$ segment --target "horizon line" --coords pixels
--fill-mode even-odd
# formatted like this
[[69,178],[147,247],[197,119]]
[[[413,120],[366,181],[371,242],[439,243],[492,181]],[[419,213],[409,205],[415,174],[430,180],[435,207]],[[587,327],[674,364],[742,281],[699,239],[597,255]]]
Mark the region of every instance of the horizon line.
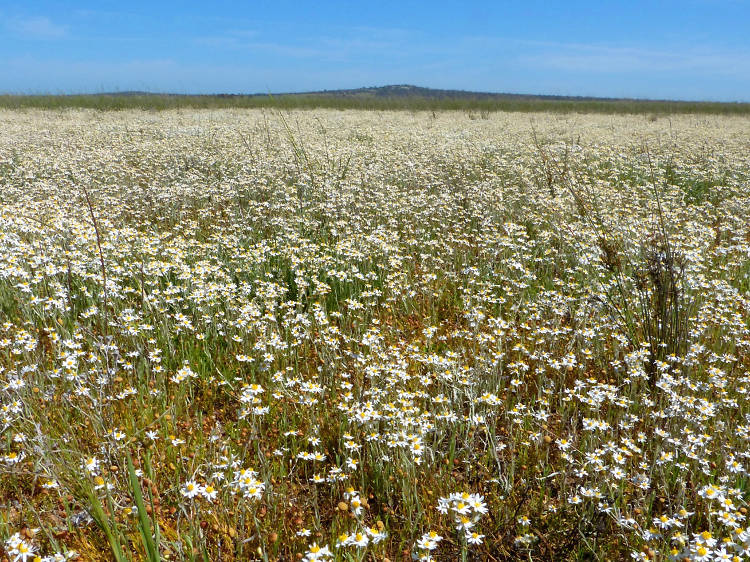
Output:
[[[185,93],[170,91],[146,90],[112,90],[95,92],[85,91],[58,93],[0,92],[0,96],[9,97],[65,97],[88,96],[138,96],[209,97],[258,97],[320,95],[329,95],[338,93],[361,92],[368,90],[382,90],[390,88],[411,88],[447,94],[443,97],[450,98],[450,94],[459,94],[465,96],[481,96],[489,98],[509,98],[516,97],[556,101],[598,101],[615,102],[619,101],[638,102],[680,103],[749,104],[750,100],[722,101],[707,99],[629,97],[527,93],[469,90],[454,88],[435,88],[410,84],[386,84],[381,86],[363,86],[355,88],[344,88],[290,91],[239,93],[223,92],[201,93]],[[416,98],[428,96],[415,94],[401,96]],[[400,96],[384,95],[383,98],[395,98]]]

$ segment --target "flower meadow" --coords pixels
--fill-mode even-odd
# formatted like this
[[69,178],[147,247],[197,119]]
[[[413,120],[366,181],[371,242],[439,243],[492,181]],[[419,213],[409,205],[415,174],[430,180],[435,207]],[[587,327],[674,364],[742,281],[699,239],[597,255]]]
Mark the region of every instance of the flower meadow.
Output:
[[750,119],[743,117],[495,113],[489,114],[318,110],[0,111],[0,561],[61,560],[392,560],[750,560],[750,313]]

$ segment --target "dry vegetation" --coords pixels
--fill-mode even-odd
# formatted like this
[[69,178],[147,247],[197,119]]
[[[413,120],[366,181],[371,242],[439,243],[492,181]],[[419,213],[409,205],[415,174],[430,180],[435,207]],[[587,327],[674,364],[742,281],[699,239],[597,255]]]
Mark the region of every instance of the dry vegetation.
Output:
[[424,113],[241,110],[144,112],[42,111],[0,111],[0,560],[322,560],[549,560],[572,559],[738,560],[750,557],[747,514],[750,428],[750,118],[686,115],[670,118],[591,115]]

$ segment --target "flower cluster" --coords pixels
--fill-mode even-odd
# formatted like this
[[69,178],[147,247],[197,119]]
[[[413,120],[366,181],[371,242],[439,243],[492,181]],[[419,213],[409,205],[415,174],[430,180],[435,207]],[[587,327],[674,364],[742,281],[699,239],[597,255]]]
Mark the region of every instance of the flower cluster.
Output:
[[37,562],[62,562],[69,560],[77,559],[79,554],[74,551],[70,550],[64,553],[56,553],[40,557],[37,553],[38,549],[28,537],[29,535],[33,537],[40,529],[28,529],[26,537],[22,537],[21,533],[15,533],[8,538],[5,542],[5,552],[10,556],[14,562],[26,562],[30,561]]
[[[299,111],[51,112],[2,110],[0,130],[0,505],[11,506],[3,539],[6,558],[33,559],[74,531],[79,544],[108,548],[90,518],[106,516],[115,537],[138,537],[143,513],[161,526],[159,552],[198,547],[211,560],[236,555],[271,559],[400,558],[405,543],[423,560],[484,559],[501,550],[508,558],[561,559],[573,552],[597,559],[719,559],[748,557],[750,406],[750,170],[747,117],[681,115],[666,119],[626,115],[491,114],[478,120],[465,113]],[[11,534],[31,520],[45,528],[37,537]],[[89,555],[111,560],[111,551]]]
[[488,510],[483,497],[478,494],[461,493],[455,492],[446,497],[439,498],[437,509],[441,514],[450,514],[453,518],[455,528],[465,539],[470,544],[481,544],[484,535],[478,533],[475,528],[477,523],[480,519]]

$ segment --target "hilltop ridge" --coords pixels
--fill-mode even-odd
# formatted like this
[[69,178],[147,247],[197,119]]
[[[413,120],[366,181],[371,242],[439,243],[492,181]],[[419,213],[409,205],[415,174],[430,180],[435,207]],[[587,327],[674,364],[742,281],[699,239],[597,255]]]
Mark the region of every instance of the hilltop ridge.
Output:
[[343,89],[299,91],[289,92],[192,94],[161,92],[138,91],[104,92],[92,94],[98,96],[120,96],[124,97],[143,96],[209,97],[230,98],[245,97],[294,96],[326,96],[346,98],[381,98],[395,99],[400,98],[441,99],[487,100],[539,100],[584,101],[613,101],[633,98],[621,98],[586,96],[573,96],[542,94],[533,94],[498,92],[489,92],[453,89],[443,89],[426,87],[409,84],[394,84],[381,86],[369,86],[357,88]]

